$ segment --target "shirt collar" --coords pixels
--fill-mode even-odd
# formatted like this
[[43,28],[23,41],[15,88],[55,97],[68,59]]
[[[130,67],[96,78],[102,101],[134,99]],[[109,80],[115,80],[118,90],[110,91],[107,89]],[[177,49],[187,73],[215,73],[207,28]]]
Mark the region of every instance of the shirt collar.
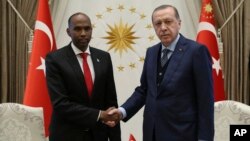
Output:
[[[71,42],[71,46],[73,50],[73,53],[74,51],[75,55],[80,55],[78,54],[84,53],[82,51],[75,46],[73,42]],[[86,54],[87,52],[90,56],[90,53],[89,44],[87,48],[85,51]]]
[[178,34],[175,40],[168,46],[167,47],[162,44],[162,50],[164,50],[166,48],[170,50],[172,53],[174,51],[177,43],[180,37],[180,35]]

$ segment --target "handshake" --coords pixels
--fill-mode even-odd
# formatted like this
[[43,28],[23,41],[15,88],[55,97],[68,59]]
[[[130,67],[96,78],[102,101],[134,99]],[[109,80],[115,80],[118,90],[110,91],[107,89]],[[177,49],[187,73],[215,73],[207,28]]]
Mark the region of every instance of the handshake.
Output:
[[122,118],[122,114],[118,109],[114,107],[111,107],[109,108],[105,111],[101,111],[100,116],[100,118],[99,118],[101,122],[109,126],[110,127],[114,127]]

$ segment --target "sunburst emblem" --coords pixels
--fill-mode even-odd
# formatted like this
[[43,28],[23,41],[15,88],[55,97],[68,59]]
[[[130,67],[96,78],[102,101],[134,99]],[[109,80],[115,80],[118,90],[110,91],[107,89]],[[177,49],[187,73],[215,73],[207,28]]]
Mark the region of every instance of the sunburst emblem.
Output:
[[109,27],[109,31],[107,31],[105,32],[109,35],[104,37],[103,38],[108,40],[107,44],[109,44],[110,45],[108,51],[112,50],[113,48],[116,53],[118,51],[121,57],[123,52],[127,52],[128,48],[129,49],[133,51],[134,51],[132,44],[135,44],[134,40],[139,38],[134,35],[135,33],[135,31],[133,31],[134,25],[129,25],[126,23],[125,25],[120,19],[119,25],[116,25],[112,26],[108,24],[107,26]]
[[145,53],[147,48],[158,41],[154,33],[153,26],[152,26],[150,17],[148,16],[146,12],[143,12],[129,3],[124,4],[110,4],[102,9],[102,11],[95,13],[95,20],[91,26],[95,29],[93,33],[92,42],[93,46],[97,47],[106,51],[110,52],[112,58],[115,58],[114,66],[118,72],[136,71],[136,70],[141,68],[145,59]]

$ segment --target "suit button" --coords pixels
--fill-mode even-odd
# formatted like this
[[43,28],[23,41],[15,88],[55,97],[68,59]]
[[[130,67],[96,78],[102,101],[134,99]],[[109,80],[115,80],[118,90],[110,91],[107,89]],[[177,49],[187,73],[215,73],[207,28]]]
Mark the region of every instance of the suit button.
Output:
[[160,72],[159,75],[160,76],[163,74]]

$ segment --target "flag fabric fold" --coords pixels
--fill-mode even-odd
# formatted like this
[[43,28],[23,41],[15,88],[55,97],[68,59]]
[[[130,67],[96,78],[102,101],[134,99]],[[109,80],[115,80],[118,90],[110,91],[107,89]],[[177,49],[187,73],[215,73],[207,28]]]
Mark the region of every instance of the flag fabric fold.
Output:
[[212,4],[212,0],[203,0],[202,2],[202,6],[198,28],[197,38],[196,40],[200,43],[206,45],[211,55],[213,63],[212,67],[213,71],[214,91],[214,95],[215,101],[225,100],[224,83],[221,65],[220,63],[220,59],[218,46],[217,35],[215,27],[215,22]]
[[39,0],[38,5],[36,21],[34,33],[34,37],[32,46],[32,50],[28,71],[26,83],[25,93],[24,95],[23,104],[26,105],[34,107],[43,107],[44,117],[45,136],[47,137],[49,134],[48,128],[49,128],[51,113],[52,113],[52,109],[50,99],[48,93],[46,81],[45,77],[45,60],[46,54],[56,49],[56,45],[55,41],[53,28],[50,13],[48,2],[48,0]]

